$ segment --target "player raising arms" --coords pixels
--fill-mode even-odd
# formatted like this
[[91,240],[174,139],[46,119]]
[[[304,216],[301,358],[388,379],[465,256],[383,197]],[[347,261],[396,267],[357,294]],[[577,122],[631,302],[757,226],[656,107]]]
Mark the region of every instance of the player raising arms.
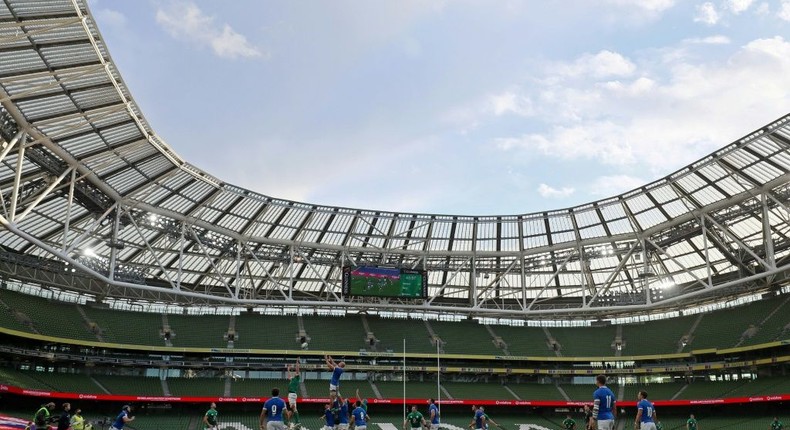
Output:
[[339,390],[340,378],[344,371],[345,363],[342,361],[336,363],[331,356],[327,355],[325,357],[325,361],[330,371],[332,371],[332,375],[330,381],[330,396],[332,403],[336,400]]
[[647,391],[639,391],[638,396],[637,413],[635,419],[635,429],[644,430],[657,430],[655,422],[657,417],[653,403],[647,400]]
[[612,391],[606,386],[607,378],[604,374],[596,376],[596,382],[597,388],[594,393],[594,404],[592,418],[592,430],[614,430],[614,421],[616,416],[615,397]]
[[299,414],[297,407],[298,392],[301,384],[301,380],[299,358],[297,359],[294,371],[290,363],[287,367],[288,381],[288,394],[287,396],[289,409],[286,414],[289,422],[289,428],[299,427],[301,426]]
[[324,430],[333,430],[335,425],[335,421],[334,412],[331,407],[331,406],[328,402],[325,406],[324,412],[321,418],[324,422]]
[[362,398],[360,395],[359,389],[357,387],[356,392],[356,399],[360,401],[361,402],[361,406],[366,413],[367,413],[368,407],[368,401],[366,398]]
[[338,400],[335,405],[338,412],[338,423],[337,421],[338,430],[348,430],[349,426],[349,403],[348,399],[344,399],[341,395],[338,395]]

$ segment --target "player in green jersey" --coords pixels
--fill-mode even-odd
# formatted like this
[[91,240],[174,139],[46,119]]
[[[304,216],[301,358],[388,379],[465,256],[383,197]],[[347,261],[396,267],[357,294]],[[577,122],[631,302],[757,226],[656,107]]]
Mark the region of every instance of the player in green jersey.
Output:
[[576,424],[575,420],[573,420],[570,414],[568,414],[565,419],[562,423],[564,429],[569,430],[576,430]]
[[218,429],[218,422],[217,420],[218,412],[216,408],[216,404],[212,402],[208,411],[204,414],[203,421],[205,429],[216,430]]
[[656,430],[663,430],[663,424],[659,421],[658,421],[654,424],[656,424]]
[[779,421],[778,417],[774,417],[774,419],[771,424],[770,427],[771,430],[782,430],[784,429],[783,424],[781,421]]
[[299,362],[299,358],[297,358],[295,369],[289,364],[287,367],[288,377],[288,393],[287,397],[288,401],[288,408],[286,415],[289,422],[289,428],[297,427],[301,427],[299,413],[297,407],[298,390],[300,390],[301,380]]
[[689,419],[687,420],[686,427],[687,430],[698,430],[698,424],[696,419],[695,418],[694,414],[691,414]]
[[422,430],[426,423],[423,415],[417,410],[417,406],[413,405],[411,408],[411,412],[407,415],[405,422],[404,420],[403,429],[408,430],[405,424],[409,423],[411,430]]

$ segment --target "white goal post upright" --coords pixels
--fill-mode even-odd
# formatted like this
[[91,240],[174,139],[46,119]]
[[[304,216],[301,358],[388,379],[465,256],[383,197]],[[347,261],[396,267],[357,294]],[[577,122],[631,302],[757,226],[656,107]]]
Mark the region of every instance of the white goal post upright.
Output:
[[437,349],[437,393],[436,400],[437,408],[439,408],[439,414],[441,409],[441,395],[440,380],[441,376],[440,357],[440,345],[437,339],[436,345]]
[[403,421],[405,424],[406,418],[406,361],[406,340],[407,339],[403,338],[403,370],[402,374],[403,384],[403,403],[402,407],[403,411]]

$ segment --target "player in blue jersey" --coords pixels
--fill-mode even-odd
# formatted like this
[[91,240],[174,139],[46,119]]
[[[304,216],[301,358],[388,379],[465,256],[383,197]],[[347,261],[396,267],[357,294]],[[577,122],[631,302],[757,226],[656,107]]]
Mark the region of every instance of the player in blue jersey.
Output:
[[324,422],[324,430],[333,430],[336,423],[335,420],[335,415],[331,406],[328,402],[325,406],[324,412],[321,418]]
[[638,394],[637,413],[635,419],[635,429],[644,430],[656,430],[657,415],[653,403],[647,400],[648,395],[647,392],[642,390]]
[[285,426],[283,420],[283,414],[286,408],[286,404],[284,400],[279,397],[279,388],[274,388],[271,393],[272,397],[265,402],[259,418],[260,430],[285,430]]
[[598,388],[594,391],[593,422],[592,430],[614,430],[614,423],[616,416],[615,394],[606,386],[607,378],[604,374],[596,376],[596,384]]
[[472,420],[469,425],[469,428],[476,430],[485,430],[487,427],[486,420],[486,416],[482,408],[476,407],[478,406],[473,405],[472,408],[474,412],[474,416]]
[[440,414],[439,409],[435,402],[435,401],[432,397],[429,401],[429,414],[430,430],[438,430],[440,421]]
[[363,409],[359,400],[357,400],[355,404],[355,408],[352,413],[351,419],[351,423],[355,426],[355,430],[366,430],[368,420],[370,419],[365,410]]
[[117,416],[111,426],[111,429],[119,430],[123,430],[125,424],[127,424],[135,419],[135,417],[131,416],[132,407],[128,405],[124,405],[121,412]]
[[332,375],[330,380],[330,384],[329,388],[330,392],[330,397],[333,404],[337,398],[339,390],[340,382],[340,378],[344,371],[345,363],[342,361],[336,363],[331,356],[327,355],[325,357],[325,361],[330,371],[332,371]]
[[347,430],[349,427],[349,403],[348,399],[344,399],[342,396],[338,396],[338,400],[335,406],[338,412],[338,420],[337,424],[338,430]]

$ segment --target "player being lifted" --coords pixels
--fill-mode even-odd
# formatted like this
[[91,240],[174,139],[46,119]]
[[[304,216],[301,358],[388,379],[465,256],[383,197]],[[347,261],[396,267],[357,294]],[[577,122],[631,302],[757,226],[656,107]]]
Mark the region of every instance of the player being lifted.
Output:
[[647,400],[647,392],[642,390],[638,394],[637,413],[635,419],[635,429],[642,430],[656,430],[657,428],[655,423],[657,420],[657,415],[653,403]]
[[406,426],[408,422],[411,430],[422,430],[426,423],[426,422],[422,414],[417,410],[417,406],[413,405],[410,412],[407,416],[403,424],[403,430],[408,430]]
[[598,388],[594,392],[594,404],[592,418],[592,430],[614,430],[614,422],[616,415],[615,397],[612,391],[606,386],[607,378],[604,374],[596,376],[596,384]]
[[329,385],[331,403],[334,403],[336,401],[339,390],[340,378],[344,371],[345,363],[342,361],[336,363],[331,356],[327,355],[325,357],[325,361],[330,371],[332,371],[332,375],[330,381],[330,387]]
[[299,358],[297,358],[295,369],[289,364],[287,367],[288,379],[288,393],[287,397],[288,401],[288,408],[286,415],[289,422],[289,428],[297,428],[301,427],[300,418],[297,406],[298,393],[301,384],[301,380]]

